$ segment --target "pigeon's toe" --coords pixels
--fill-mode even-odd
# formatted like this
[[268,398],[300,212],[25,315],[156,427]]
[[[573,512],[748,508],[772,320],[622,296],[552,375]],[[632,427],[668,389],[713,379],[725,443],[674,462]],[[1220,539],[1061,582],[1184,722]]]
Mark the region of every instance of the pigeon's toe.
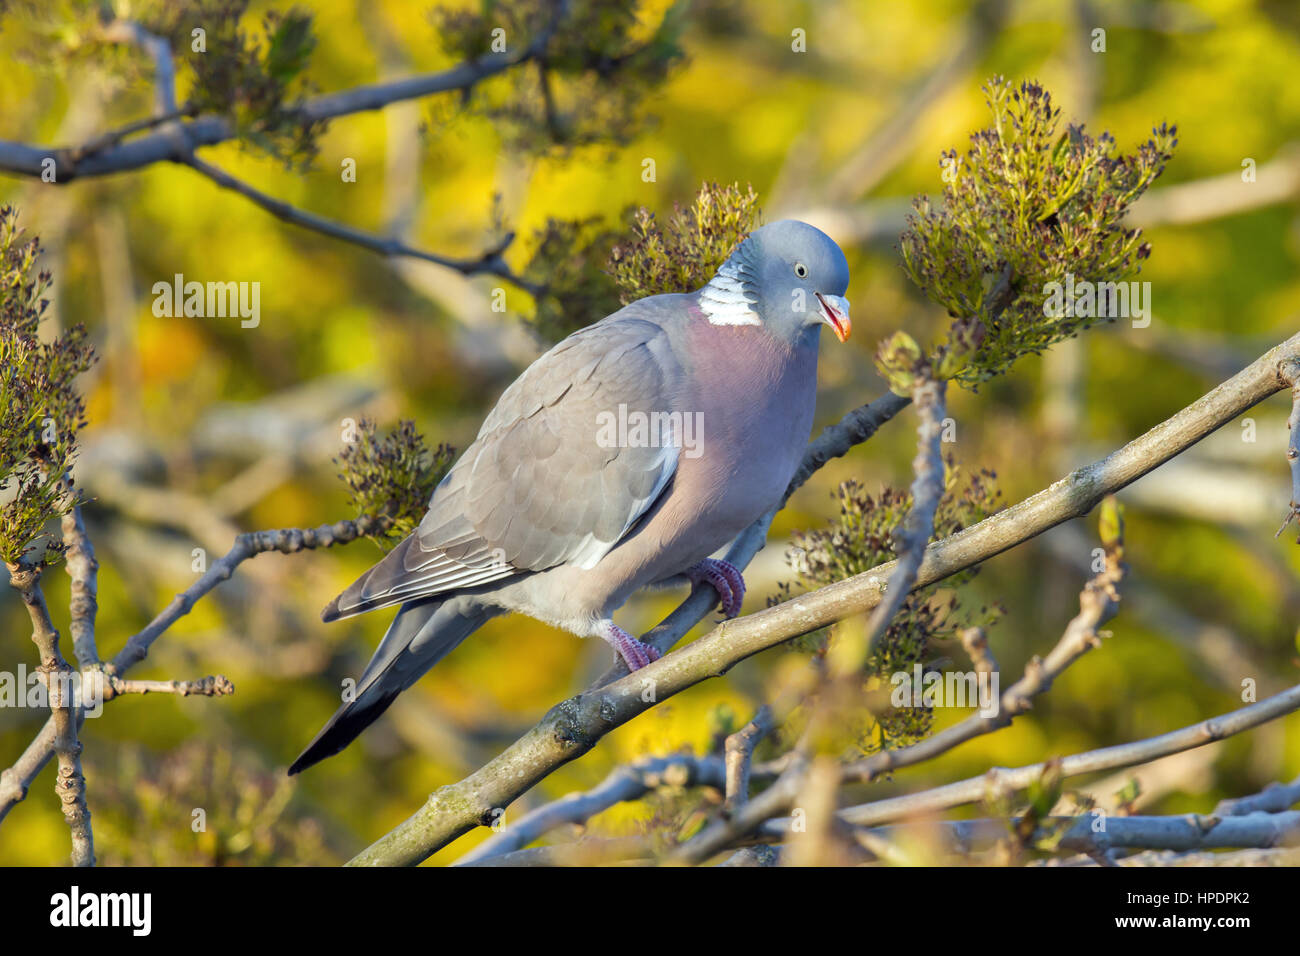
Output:
[[619,627],[611,620],[604,620],[598,623],[598,634],[615,649],[630,671],[635,671],[659,659],[661,655],[660,651],[653,646],[640,641]]
[[745,585],[742,573],[736,566],[727,561],[719,559],[705,559],[688,570],[687,575],[693,584],[704,582],[713,587],[719,594],[724,615],[728,618],[735,618],[740,612],[745,593]]

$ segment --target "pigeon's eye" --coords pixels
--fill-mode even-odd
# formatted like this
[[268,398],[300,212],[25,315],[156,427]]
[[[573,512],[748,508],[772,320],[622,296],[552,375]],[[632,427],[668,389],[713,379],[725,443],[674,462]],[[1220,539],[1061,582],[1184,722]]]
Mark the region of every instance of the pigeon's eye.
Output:
[[808,276],[808,268],[801,262],[795,263],[794,270],[797,277],[804,278]]

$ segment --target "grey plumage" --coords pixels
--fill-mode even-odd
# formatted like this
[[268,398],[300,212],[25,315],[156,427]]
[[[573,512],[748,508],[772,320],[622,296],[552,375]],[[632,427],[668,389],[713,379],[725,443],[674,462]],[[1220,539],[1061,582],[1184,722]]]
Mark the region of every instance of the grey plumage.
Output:
[[[356,690],[289,770],[292,774],[342,749],[400,693],[492,615],[516,610],[583,636],[600,635],[636,667],[655,656],[612,623],[611,614],[636,589],[679,578],[697,566],[779,500],[807,441],[813,414],[819,327],[828,324],[842,340],[847,334],[847,263],[835,243],[810,225],[787,221],[757,229],[735,252],[710,283],[695,293],[644,298],[564,340],[536,361],[505,391],[472,443],[438,486],[419,529],[325,608],[326,622],[386,606],[402,605]],[[610,441],[613,420],[663,423],[657,441],[630,439],[622,430]],[[701,432],[697,446],[688,444],[693,425]]]

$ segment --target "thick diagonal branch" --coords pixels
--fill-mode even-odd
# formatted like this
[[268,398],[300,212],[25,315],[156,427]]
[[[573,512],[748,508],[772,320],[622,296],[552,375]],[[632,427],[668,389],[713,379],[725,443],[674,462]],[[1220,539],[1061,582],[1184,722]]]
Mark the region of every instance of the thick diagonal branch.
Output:
[[[883,772],[929,760],[983,734],[1008,726],[1015,717],[1029,710],[1033,698],[1046,692],[1058,675],[1099,643],[1098,628],[1117,611],[1118,596],[1116,589],[1124,571],[1116,549],[1110,547],[1105,569],[1089,582],[1080,596],[1080,612],[1067,626],[1058,642],[1044,660],[1036,656],[1028,662],[1023,676],[1001,696],[996,714],[977,714],[915,744],[895,750],[883,750],[870,757],[838,768],[835,780],[871,780]],[[689,863],[703,862],[776,815],[788,812],[804,787],[803,774],[809,767],[794,767],[739,814],[716,821],[673,853],[674,859]]]

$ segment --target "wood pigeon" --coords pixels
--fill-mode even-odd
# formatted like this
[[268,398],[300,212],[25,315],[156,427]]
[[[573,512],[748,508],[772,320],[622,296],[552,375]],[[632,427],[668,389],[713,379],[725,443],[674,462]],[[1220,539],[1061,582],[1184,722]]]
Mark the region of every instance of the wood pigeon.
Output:
[[436,488],[419,528],[324,609],[326,622],[397,604],[401,607],[355,688],[353,700],[346,701],[289,769],[292,775],[343,749],[401,693],[491,617],[515,610],[582,637],[600,636],[635,670],[658,658],[658,651],[615,625],[611,615],[639,588],[688,581],[713,585],[729,618],[739,613],[745,584],[737,567],[709,557],[779,502],[804,453],[814,414],[820,326],[828,325],[842,343],[849,335],[848,267],[844,254],[828,236],[808,224],[787,219],[758,228],[742,242],[707,284],[696,292],[645,297],[565,339],[534,362],[503,394],[471,444]]

